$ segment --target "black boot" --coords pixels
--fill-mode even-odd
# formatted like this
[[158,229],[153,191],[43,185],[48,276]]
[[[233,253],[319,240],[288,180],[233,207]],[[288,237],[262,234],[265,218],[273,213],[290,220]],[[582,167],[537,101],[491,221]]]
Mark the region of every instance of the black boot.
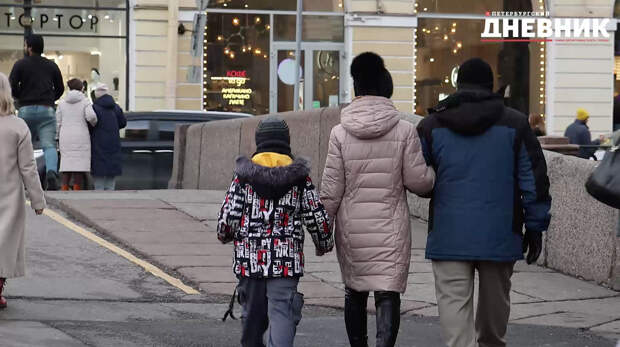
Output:
[[50,170],[46,173],[47,190],[52,191],[60,190],[59,189],[59,177],[57,172]]
[[367,303],[369,292],[358,292],[349,288],[345,288],[345,323],[348,336],[351,347],[368,347],[367,324]]
[[377,327],[376,346],[379,347],[392,347],[395,345],[399,329],[400,321],[400,295],[398,292],[384,291],[375,292],[376,320]]

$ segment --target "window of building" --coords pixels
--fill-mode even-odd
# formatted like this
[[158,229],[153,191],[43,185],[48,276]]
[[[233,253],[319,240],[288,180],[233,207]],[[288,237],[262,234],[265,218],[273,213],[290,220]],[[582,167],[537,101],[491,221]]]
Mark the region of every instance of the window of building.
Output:
[[[317,41],[344,42],[344,24],[342,16],[320,16],[308,15],[303,17],[302,26],[302,40],[308,42]],[[296,17],[292,15],[274,15],[274,40],[279,41],[295,41],[296,29]]]
[[[210,8],[235,9],[262,10],[295,11],[297,2],[293,0],[210,0],[208,6]],[[337,12],[343,12],[343,0],[312,0],[303,2],[304,11]]]
[[484,29],[484,20],[475,19],[419,18],[416,33],[416,79],[415,90],[416,114],[427,115],[428,109],[434,106],[446,97],[456,91],[459,65],[468,59],[475,57],[481,58],[491,65],[494,75],[494,91],[505,96],[505,104],[527,114],[532,113],[544,116],[544,83],[545,65],[544,61],[545,48],[544,43],[526,42],[481,42],[480,35]]
[[[452,0],[448,1],[444,0],[416,0],[416,11],[421,14],[426,13],[440,13],[469,14],[476,14],[481,15],[487,12],[500,11],[532,11],[532,0],[486,0],[466,1]],[[539,10],[541,5],[534,6],[534,10]],[[538,4],[538,0],[534,1]]]
[[242,112],[254,114],[264,114],[269,112],[269,69],[270,35],[271,25],[269,21],[269,15],[208,13],[207,17],[206,48],[206,67],[204,75],[205,95],[204,105],[206,110],[217,110],[233,112]]

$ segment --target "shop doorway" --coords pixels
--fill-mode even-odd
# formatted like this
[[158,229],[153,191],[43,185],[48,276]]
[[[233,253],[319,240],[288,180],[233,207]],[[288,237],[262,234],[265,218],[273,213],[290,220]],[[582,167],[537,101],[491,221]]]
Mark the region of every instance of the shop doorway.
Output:
[[336,43],[302,43],[300,69],[298,73],[301,78],[298,98],[293,97],[294,91],[296,60],[294,42],[273,43],[270,58],[270,109],[270,113],[293,111],[295,99],[300,104],[299,110],[308,110],[317,108],[338,106],[342,100],[346,99],[345,90],[346,72],[344,54],[344,45]]

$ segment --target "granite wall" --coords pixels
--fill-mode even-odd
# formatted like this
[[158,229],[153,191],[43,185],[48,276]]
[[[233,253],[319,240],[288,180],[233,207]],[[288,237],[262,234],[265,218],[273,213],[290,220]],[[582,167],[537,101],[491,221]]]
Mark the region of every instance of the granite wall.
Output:
[[[570,156],[545,151],[551,183],[552,205],[552,222],[546,235],[545,250],[540,260],[540,264],[574,276],[593,281],[620,290],[620,238],[615,236],[619,212],[596,201],[585,192],[584,183],[597,163]],[[254,132],[261,117],[212,122],[177,128],[175,140],[175,159],[173,173],[170,183],[171,188],[224,190],[228,188],[233,171],[235,158],[240,155],[250,155],[255,151]],[[326,158],[330,132],[340,119],[340,110],[335,107],[301,112],[281,114],[289,125],[293,150],[296,155],[308,158],[312,163],[312,178],[318,186]],[[409,195],[409,203],[412,216],[428,220],[428,200]],[[419,117],[403,114],[403,118],[417,124]]]
[[[620,238],[616,236],[616,229],[620,217],[618,211],[597,201],[589,195],[585,189],[585,182],[596,166],[596,162],[551,152],[545,151],[551,185],[551,194],[553,199],[551,211],[552,219],[545,238],[545,249],[538,263],[565,273],[608,286],[616,290],[620,290]],[[409,199],[411,215],[428,221],[429,201],[410,194]]]

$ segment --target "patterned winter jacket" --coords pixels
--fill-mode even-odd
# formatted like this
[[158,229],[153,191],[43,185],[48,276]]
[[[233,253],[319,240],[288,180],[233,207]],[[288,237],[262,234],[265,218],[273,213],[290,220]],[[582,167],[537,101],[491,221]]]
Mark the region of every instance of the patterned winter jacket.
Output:
[[239,157],[234,178],[227,192],[225,200],[219,214],[217,230],[218,239],[224,243],[234,241],[234,258],[233,271],[238,277],[267,278],[303,276],[304,267],[304,237],[303,224],[311,235],[316,248],[322,252],[329,252],[333,247],[333,236],[328,216],[320,200],[317,192],[309,176],[310,169],[307,160],[297,159],[287,166],[268,167],[256,164],[246,157]]

